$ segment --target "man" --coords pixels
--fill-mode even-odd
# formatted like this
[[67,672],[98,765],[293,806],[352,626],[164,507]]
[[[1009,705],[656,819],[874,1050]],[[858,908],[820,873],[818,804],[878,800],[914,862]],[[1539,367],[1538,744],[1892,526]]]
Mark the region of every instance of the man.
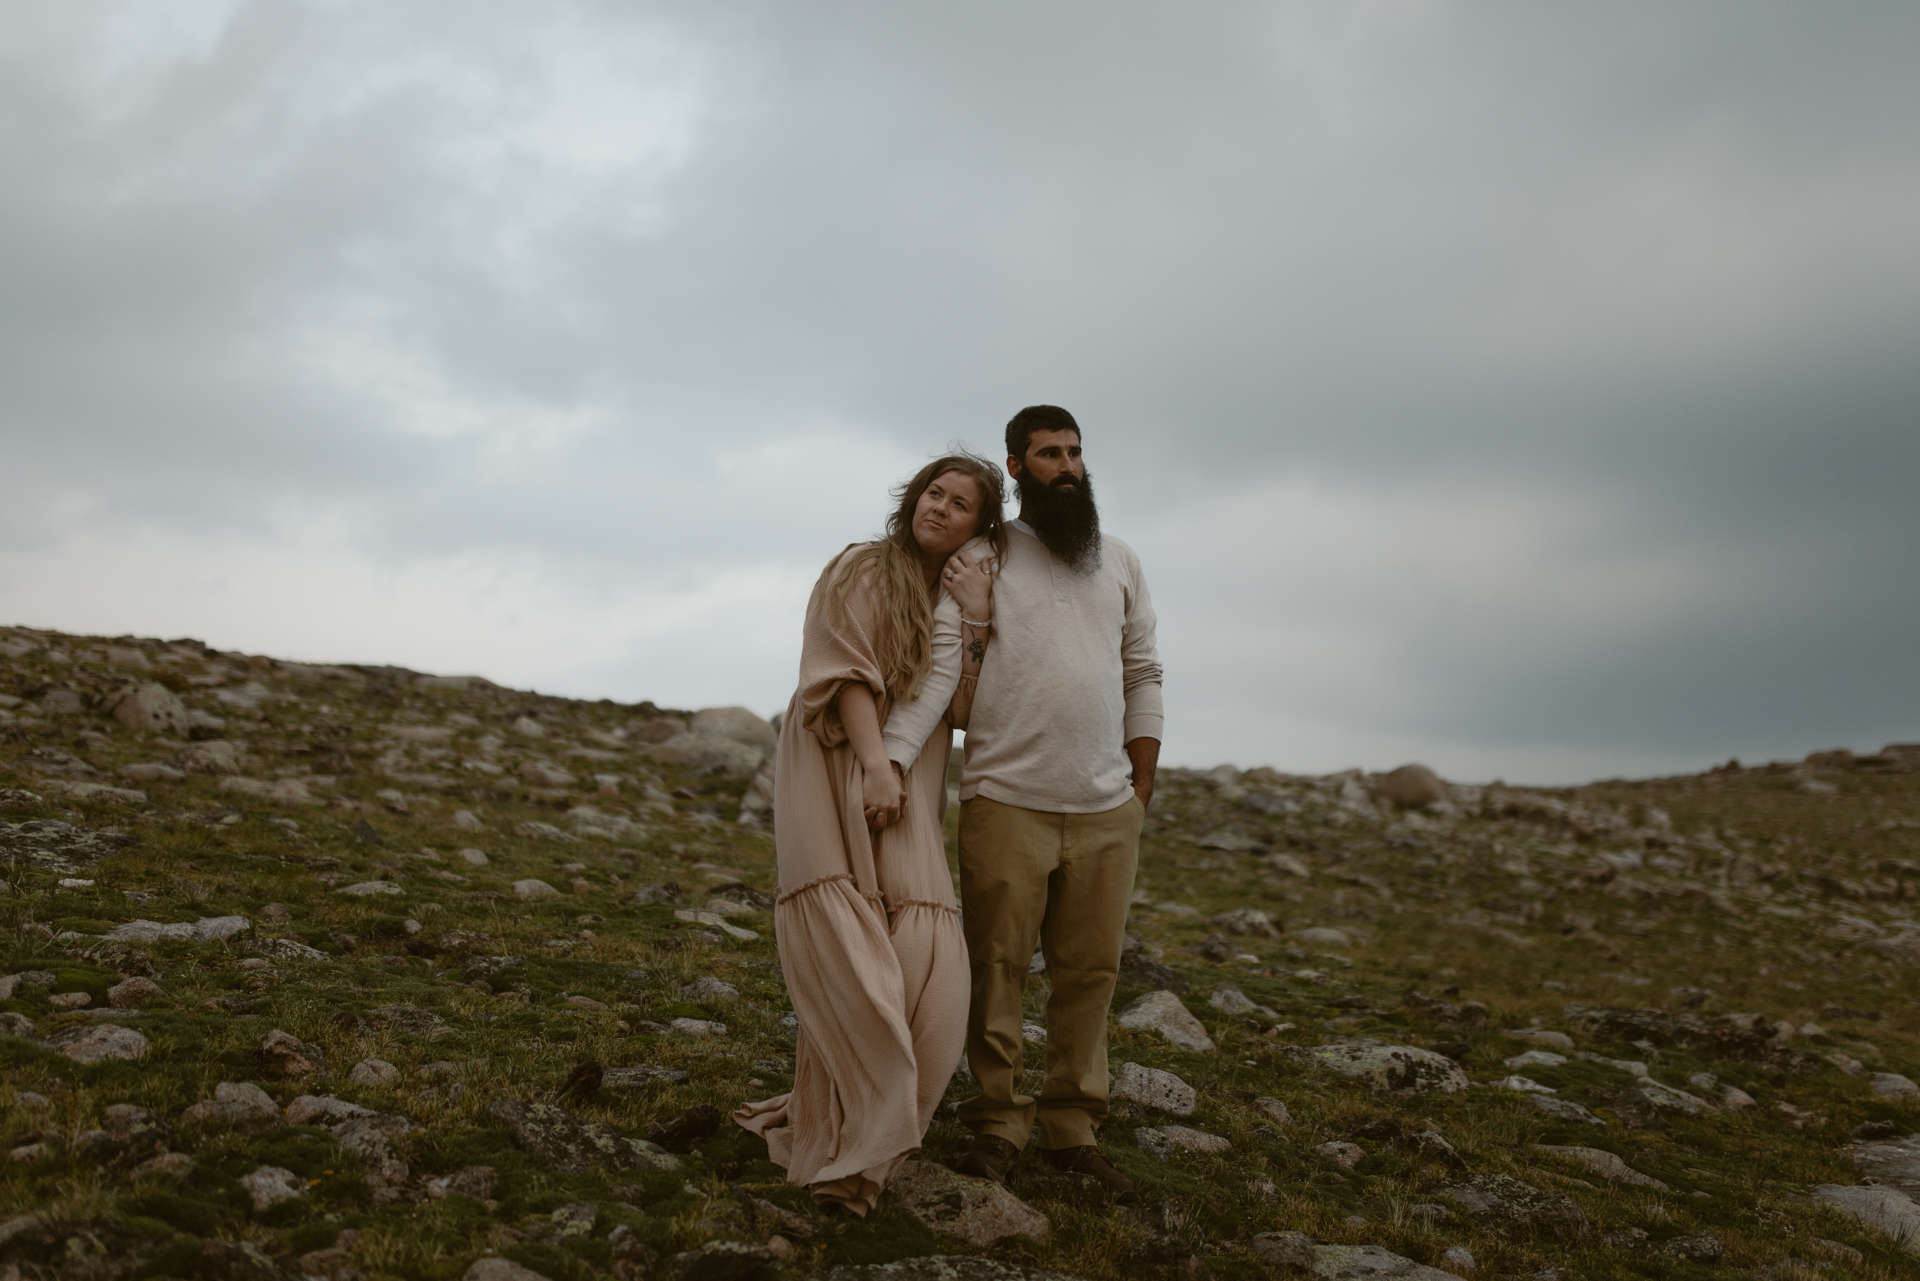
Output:
[[[1153,786],[1163,719],[1154,616],[1137,555],[1124,542],[1102,533],[1075,418],[1057,406],[1023,408],[1006,426],[1007,467],[1021,494],[1021,519],[1010,523],[1009,548],[994,582],[993,646],[980,674],[966,734],[959,832],[963,925],[970,956],[972,988],[966,1051],[981,1092],[960,1104],[960,1116],[977,1137],[956,1168],[1002,1183],[1037,1126],[1041,1156],[1051,1167],[1092,1175],[1123,1203],[1132,1198],[1133,1184],[1104,1158],[1096,1140],[1108,1109],[1107,1022],[1136,869],[1140,831]],[[1023,1066],[1022,995],[1037,941],[1052,985],[1048,1006],[1045,1081],[1037,1099],[1019,1091]]]

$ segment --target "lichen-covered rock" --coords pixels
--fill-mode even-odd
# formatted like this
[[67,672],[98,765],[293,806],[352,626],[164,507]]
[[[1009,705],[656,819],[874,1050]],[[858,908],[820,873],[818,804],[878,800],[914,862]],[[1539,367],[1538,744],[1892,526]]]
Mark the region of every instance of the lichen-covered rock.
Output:
[[328,1068],[326,1055],[320,1048],[302,1041],[283,1030],[273,1029],[261,1040],[256,1056],[262,1073],[270,1078],[293,1079],[326,1075]]
[[1887,1235],[1911,1253],[1920,1254],[1920,1205],[1902,1191],[1891,1187],[1836,1185],[1816,1185],[1810,1190],[1815,1198],[1835,1205],[1871,1230]]
[[1263,911],[1251,908],[1237,908],[1214,916],[1210,922],[1227,933],[1265,938],[1279,938],[1282,932],[1279,924]]
[[1025,1236],[1044,1244],[1052,1230],[1049,1219],[1004,1188],[983,1179],[971,1178],[926,1161],[906,1161],[889,1184],[888,1192],[904,1210],[937,1231],[953,1235],[981,1248],[1010,1237]]
[[476,1260],[463,1275],[463,1281],[550,1281],[545,1275],[534,1271],[506,1258],[494,1256]]
[[1481,1174],[1442,1189],[1439,1194],[1458,1203],[1486,1231],[1523,1238],[1536,1236],[1568,1241],[1584,1241],[1592,1235],[1592,1226],[1581,1207],[1563,1194],[1547,1192],[1504,1174]]
[[1426,1049],[1361,1040],[1306,1049],[1302,1056],[1312,1062],[1346,1076],[1361,1080],[1378,1090],[1395,1094],[1454,1093],[1469,1089],[1470,1082],[1461,1067],[1452,1060]]
[[137,920],[120,925],[109,931],[105,937],[110,940],[128,942],[186,941],[204,942],[222,940],[250,929],[251,923],[245,916],[232,915],[213,918],[204,918],[192,923],[162,923],[145,920]]
[[264,1091],[252,1083],[221,1082],[216,1086],[214,1098],[199,1102],[187,1108],[180,1118],[183,1125],[216,1125],[245,1131],[271,1128],[282,1123],[283,1117],[280,1109]]
[[145,1057],[149,1051],[149,1043],[141,1033],[132,1029],[108,1024],[95,1024],[90,1026],[67,1029],[40,1042],[42,1048],[60,1053],[77,1063],[90,1064],[113,1060],[135,1060]]
[[603,1123],[583,1123],[554,1104],[498,1100],[488,1107],[488,1115],[506,1126],[517,1145],[560,1173],[577,1174],[593,1169],[632,1170],[667,1170],[680,1168],[678,1159],[651,1142],[623,1137]]
[[1231,1142],[1223,1137],[1188,1127],[1187,1126],[1138,1127],[1134,1132],[1135,1141],[1142,1149],[1165,1161],[1176,1151],[1188,1151],[1206,1155],[1222,1155],[1232,1150]]
[[1268,1266],[1310,1270],[1316,1262],[1316,1253],[1312,1239],[1305,1233],[1289,1231],[1259,1233],[1252,1238],[1251,1245],[1257,1257]]
[[1197,1104],[1197,1092],[1176,1074],[1135,1063],[1122,1063],[1115,1074],[1111,1088],[1111,1098],[1179,1116],[1191,1116]]
[[285,1168],[263,1165],[239,1180],[241,1185],[251,1196],[254,1209],[259,1212],[304,1195],[307,1189],[307,1181]]
[[125,1009],[140,1009],[148,1007],[166,999],[166,992],[150,979],[140,976],[134,976],[108,987],[107,994],[110,1005],[114,1008]]
[[1545,1155],[1558,1157],[1582,1166],[1588,1170],[1612,1181],[1667,1192],[1672,1190],[1661,1181],[1633,1170],[1617,1155],[1598,1149],[1576,1146],[1535,1145],[1534,1151]]
[[1074,1281],[1060,1274],[977,1256],[942,1255],[904,1259],[878,1265],[842,1265],[821,1274],[820,1281]]
[[1194,1051],[1213,1051],[1216,1047],[1206,1029],[1173,993],[1161,989],[1147,993],[1131,1002],[1118,1013],[1115,1020],[1124,1028],[1155,1032],[1179,1048]]

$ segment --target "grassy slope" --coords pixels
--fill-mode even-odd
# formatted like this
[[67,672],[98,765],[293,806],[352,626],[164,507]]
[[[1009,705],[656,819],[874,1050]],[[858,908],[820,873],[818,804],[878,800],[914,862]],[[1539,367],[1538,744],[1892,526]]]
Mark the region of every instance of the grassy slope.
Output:
[[[673,1174],[557,1176],[517,1151],[484,1109],[496,1097],[548,1098],[575,1061],[686,1068],[690,1084],[598,1093],[577,1110],[635,1135],[699,1102],[726,1109],[790,1083],[754,1061],[792,1056],[769,916],[739,918],[760,942],[687,945],[669,906],[631,906],[637,886],[674,880],[697,906],[710,877],[773,887],[772,840],[735,822],[744,780],[689,774],[585,735],[631,727],[636,709],[497,690],[431,690],[377,671],[305,679],[277,665],[212,656],[158,669],[194,705],[227,713],[254,777],[340,770],[326,806],[284,808],[216,789],[215,775],[150,786],[148,806],[59,799],[25,768],[0,779],[46,797],[0,819],[60,818],[131,833],[131,844],[83,872],[94,888],[60,892],[49,872],[16,866],[0,908],[0,974],[44,967],[100,1005],[127,958],[86,939],[48,940],[44,927],[90,934],[137,915],[166,922],[287,905],[286,933],[331,954],[324,964],[245,969],[246,943],[155,945],[147,949],[170,1005],[133,1019],[154,1045],[145,1062],[81,1067],[18,1038],[0,1038],[0,1126],[49,1136],[54,1156],[0,1164],[0,1216],[30,1210],[56,1225],[70,1272],[182,1275],[196,1235],[246,1239],[281,1257],[328,1245],[343,1226],[362,1230],[354,1261],[372,1276],[456,1277],[482,1249],[502,1250],[554,1277],[605,1275],[607,1228],[626,1222],[662,1253],[751,1232],[735,1207],[738,1186],[806,1214],[758,1143],[726,1125]],[[1565,1029],[1565,1002],[1675,1007],[1667,989],[1690,984],[1711,993],[1700,1014],[1747,1010],[1828,1029],[1805,1047],[1853,1054],[1874,1069],[1911,1072],[1918,1060],[1908,963],[1829,936],[1841,912],[1887,925],[1913,910],[1899,864],[1915,853],[1916,776],[1833,770],[1827,795],[1798,790],[1803,776],[1746,771],[1554,793],[1578,813],[1504,816],[1491,796],[1455,820],[1343,808],[1335,785],[1271,775],[1164,774],[1143,854],[1135,929],[1195,986],[1188,1000],[1221,1047],[1196,1055],[1115,1027],[1112,1056],[1173,1070],[1201,1091],[1193,1125],[1233,1139],[1231,1155],[1157,1161],[1134,1145],[1132,1128],[1157,1121],[1120,1110],[1106,1136],[1113,1160],[1168,1203],[1177,1247],[1157,1246],[1141,1220],[1037,1197],[1056,1225],[1050,1244],[1001,1246],[995,1253],[1090,1279],[1178,1269],[1190,1248],[1220,1277],[1263,1274],[1246,1241],[1273,1228],[1382,1245],[1427,1263],[1463,1243],[1488,1276],[1568,1263],[1580,1277],[1720,1275],[1799,1255],[1810,1237],[1850,1242],[1869,1262],[1829,1276],[1908,1276],[1911,1260],[1805,1197],[1809,1183],[1858,1181],[1841,1148],[1862,1119],[1916,1120],[1833,1067],[1802,1077],[1580,1037],[1581,1048],[1648,1062],[1667,1085],[1708,1070],[1760,1100],[1753,1113],[1682,1117],[1658,1132],[1558,1123],[1513,1093],[1394,1099],[1298,1065],[1284,1050],[1342,1032],[1419,1045],[1464,1038],[1476,1081],[1507,1074],[1498,1059],[1528,1048],[1501,1033],[1534,1022]],[[323,1047],[335,1068],[329,1091],[426,1126],[397,1145],[418,1176],[486,1163],[500,1170],[493,1213],[465,1198],[376,1207],[353,1159],[317,1129],[174,1136],[196,1159],[185,1178],[131,1177],[72,1160],[60,1150],[114,1103],[133,1102],[170,1121],[223,1080],[257,1080],[252,1048],[276,1026]],[[1506,1172],[1574,1197],[1603,1230],[1642,1228],[1655,1240],[1711,1229],[1727,1247],[1718,1271],[1615,1249],[1489,1238],[1456,1213],[1438,1222],[1411,1212],[1456,1175],[1379,1143],[1346,1172],[1313,1151],[1382,1116],[1432,1120],[1477,1171]],[[962,1248],[888,1206],[864,1223],[819,1220],[789,1272]],[[43,743],[78,752],[104,771],[171,754],[149,736],[79,715],[0,726],[0,766]],[[1216,911],[1243,906],[1358,933],[1351,948],[1239,937],[1243,958],[1216,965],[1192,954]],[[621,774],[620,795],[539,795],[461,766],[488,732],[507,741],[494,758],[510,771],[529,753],[574,770]],[[51,680],[96,693],[120,683],[85,640],[32,635],[82,658],[58,668],[36,652],[0,666],[0,691],[32,696]],[[644,823],[644,836],[564,845],[512,835],[529,818],[557,824],[580,802]],[[1673,1188],[1665,1195],[1624,1188],[1528,1152],[1535,1142],[1602,1146]],[[460,981],[461,950],[433,946],[452,928],[488,934],[478,953],[523,956],[514,991],[486,994]],[[302,1200],[256,1215],[234,1180],[264,1162],[315,1181]],[[220,708],[185,678],[224,668],[282,694],[250,714]],[[1575,1062],[1525,1073],[1612,1117],[1593,1090],[1628,1084],[1615,1069]],[[1400,1002],[1411,987],[1491,1007],[1485,1029],[1445,1029]],[[568,1246],[540,1245],[552,1209],[582,1199],[602,1207],[596,1236]],[[1225,1017],[1205,1000],[1222,980],[1282,1012],[1290,1031]],[[396,758],[382,726],[444,724],[460,713],[479,725]],[[724,1041],[629,1033],[633,1024],[685,1015],[725,1021]],[[1639,849],[1652,806],[1671,815],[1673,830],[1624,873],[1596,864],[1597,851]],[[426,1007],[447,1020],[431,1037],[398,1032],[364,1012],[393,1003]],[[35,1019],[43,1036],[77,1020],[28,987],[0,1007]],[[683,985],[706,973],[728,980],[743,999],[707,1008],[685,1003]],[[402,1068],[394,1087],[348,1086],[346,1068],[370,1056]],[[326,878],[397,880],[403,897],[352,900]],[[583,863],[578,891],[523,904],[508,887],[532,875],[567,890]],[[967,1136],[945,1116],[927,1136],[928,1156],[951,1157]],[[1283,1099],[1293,1124],[1256,1135],[1260,1095]],[[439,792],[383,776],[387,768],[458,779]],[[672,813],[635,803],[646,782],[679,794]],[[1196,843],[1225,828],[1254,844],[1235,854]],[[536,743],[506,729],[530,711],[550,730]],[[423,1065],[461,1063],[457,1099]],[[17,1090],[49,1094],[48,1111],[20,1109]],[[1374,1013],[1331,1008],[1352,993],[1372,997]],[[456,807],[480,814],[485,831],[453,828]],[[1821,1013],[1833,1005],[1882,1015],[1876,1023]],[[467,845],[488,853],[486,868],[450,860]],[[617,757],[585,764],[564,754],[577,745]],[[1276,851],[1300,860],[1306,878],[1272,866]],[[566,994],[607,1003],[598,1013],[564,1005]],[[262,1081],[283,1104],[304,1087]]]

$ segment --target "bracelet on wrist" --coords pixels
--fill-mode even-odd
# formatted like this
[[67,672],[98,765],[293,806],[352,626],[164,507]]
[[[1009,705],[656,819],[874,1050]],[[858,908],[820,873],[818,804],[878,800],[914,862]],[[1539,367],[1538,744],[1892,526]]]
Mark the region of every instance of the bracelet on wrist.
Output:
[[992,623],[991,619],[984,621],[976,621],[967,619],[963,616],[960,620],[963,625],[978,628],[990,628]]

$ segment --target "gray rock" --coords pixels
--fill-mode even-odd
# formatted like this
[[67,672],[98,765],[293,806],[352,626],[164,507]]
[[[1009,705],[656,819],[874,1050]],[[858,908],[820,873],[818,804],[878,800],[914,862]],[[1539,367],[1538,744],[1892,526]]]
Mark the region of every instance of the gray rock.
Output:
[[1504,1034],[1511,1038],[1547,1046],[1557,1050],[1571,1051],[1575,1048],[1572,1038],[1565,1033],[1553,1030],[1537,1028],[1526,1028],[1522,1029],[1508,1029]]
[[371,1008],[367,1013],[404,1033],[415,1035],[430,1035],[445,1025],[445,1018],[431,1011],[412,1005],[401,1004]]
[[1713,1263],[1718,1261],[1724,1249],[1718,1237],[1710,1232],[1700,1232],[1671,1239],[1658,1246],[1658,1253],[1667,1257],[1688,1262]]
[[757,772],[766,753],[765,749],[710,734],[688,732],[642,749],[648,756],[663,763],[683,766],[703,771],[720,770],[735,777],[750,777]]
[[1669,1192],[1670,1188],[1661,1181],[1633,1170],[1617,1155],[1598,1149],[1576,1146],[1534,1145],[1535,1152],[1568,1160],[1612,1181]]
[[348,1120],[374,1117],[380,1114],[370,1109],[330,1096],[303,1095],[294,1099],[285,1109],[284,1118],[289,1125],[317,1125],[329,1127]]
[[379,1059],[369,1058],[357,1063],[349,1070],[348,1079],[351,1084],[371,1086],[390,1084],[399,1079],[400,1071],[394,1064]]
[[1470,1083],[1463,1069],[1450,1058],[1416,1047],[1387,1045],[1376,1042],[1351,1042],[1314,1048],[1302,1052],[1305,1059],[1343,1075],[1363,1081],[1375,1089],[1396,1094],[1453,1093],[1466,1090]]
[[339,888],[336,893],[353,897],[372,897],[405,895],[405,889],[396,883],[381,880],[357,883]]
[[161,923],[144,920],[137,920],[120,925],[109,931],[105,937],[110,940],[129,942],[189,941],[203,942],[222,940],[251,929],[251,922],[244,916],[232,915],[213,918],[204,918],[192,923]]
[[711,975],[701,977],[688,985],[684,992],[685,999],[692,1002],[706,1004],[738,1000],[740,996],[739,991],[729,984]]
[[515,895],[521,899],[526,900],[554,897],[559,897],[559,891],[547,882],[536,878],[530,878],[515,881],[512,887]]
[[1248,998],[1237,986],[1221,982],[1215,986],[1209,997],[1209,1005],[1229,1015],[1257,1014],[1272,1015],[1272,1011]]
[[218,786],[221,791],[243,794],[276,804],[309,806],[325,804],[325,800],[312,794],[308,789],[307,781],[300,778],[264,780],[236,776],[224,777]]
[[1592,1235],[1592,1225],[1579,1205],[1563,1195],[1547,1192],[1505,1175],[1481,1174],[1442,1189],[1440,1195],[1461,1205],[1482,1229],[1503,1235],[1525,1237],[1537,1236],[1570,1241],[1583,1241]]
[[60,1053],[77,1063],[90,1064],[113,1060],[135,1060],[145,1057],[150,1048],[145,1037],[135,1030],[113,1025],[95,1024],[91,1026],[67,1029],[40,1042],[42,1048]]
[[1134,1132],[1136,1143],[1144,1150],[1164,1161],[1170,1158],[1175,1151],[1187,1151],[1208,1155],[1218,1155],[1232,1150],[1230,1141],[1222,1137],[1183,1126],[1139,1127]]
[[222,1082],[216,1086],[214,1098],[193,1104],[182,1113],[181,1120],[182,1125],[213,1125],[244,1131],[256,1131],[276,1127],[284,1121],[281,1110],[265,1092],[251,1083]]
[[1870,1177],[1878,1183],[1895,1187],[1911,1196],[1920,1197],[1920,1134],[1904,1138],[1859,1142],[1850,1146],[1849,1153],[1862,1174]]
[[604,1068],[601,1084],[604,1088],[617,1089],[628,1089],[657,1084],[686,1084],[690,1078],[686,1070],[648,1067]]
[[670,1281],[757,1281],[771,1274],[775,1255],[767,1247],[734,1240],[709,1241],[694,1250],[672,1256],[660,1274]]
[[1287,1267],[1310,1270],[1316,1262],[1315,1248],[1311,1238],[1304,1233],[1287,1231],[1255,1234],[1250,1244],[1261,1262],[1273,1267]]
[[1920,1205],[1900,1190],[1893,1187],[1833,1185],[1816,1185],[1811,1190],[1814,1197],[1837,1206],[1871,1230],[1888,1236],[1911,1253],[1920,1253]]
[[1073,1281],[1063,1275],[977,1256],[943,1255],[904,1259],[881,1265],[842,1265],[821,1274],[820,1281]]
[[1230,933],[1245,933],[1257,939],[1276,939],[1281,936],[1281,927],[1278,922],[1257,908],[1246,906],[1237,906],[1230,912],[1223,912],[1214,918],[1212,924]]
[[476,1260],[463,1275],[463,1281],[550,1281],[545,1275],[534,1271],[503,1257],[494,1256]]
[[1443,1252],[1440,1260],[1441,1270],[1463,1278],[1472,1276],[1476,1270],[1477,1264],[1472,1254],[1464,1246],[1454,1245]]
[[1346,948],[1351,946],[1351,939],[1347,932],[1333,927],[1311,927],[1295,931],[1292,936],[1296,942],[1316,945]]
[[688,728],[691,734],[731,740],[764,752],[777,747],[778,731],[769,723],[742,706],[703,709],[695,713]]
[[1874,1097],[1884,1100],[1908,1102],[1920,1099],[1920,1086],[1905,1075],[1895,1073],[1875,1072],[1870,1075]]
[[1282,1124],[1289,1124],[1291,1120],[1286,1104],[1279,1099],[1267,1096],[1256,1097],[1253,1103],[1254,1107],[1271,1119]]
[[594,1169],[630,1170],[668,1170],[680,1168],[678,1159],[651,1142],[625,1138],[603,1123],[583,1123],[554,1104],[498,1100],[488,1107],[488,1115],[506,1126],[516,1144],[561,1174],[578,1174]]
[[295,1199],[305,1194],[307,1187],[306,1180],[284,1168],[263,1165],[239,1180],[242,1187],[250,1194],[255,1212],[263,1211],[283,1202]]
[[293,963],[306,963],[323,962],[328,959],[326,954],[295,939],[277,938],[257,938],[249,949],[255,954],[275,960]]
[[1564,1099],[1535,1094],[1528,1096],[1536,1107],[1557,1119],[1605,1127],[1605,1121],[1580,1104]]
[[0,1034],[19,1037],[32,1037],[37,1029],[34,1021],[23,1015],[9,1011],[0,1013]]
[[1113,1099],[1180,1116],[1191,1116],[1197,1104],[1197,1094],[1194,1088],[1173,1073],[1131,1062],[1121,1064],[1114,1076],[1110,1094]]
[[1359,1145],[1342,1141],[1329,1141],[1316,1146],[1315,1152],[1345,1169],[1352,1169],[1365,1156],[1365,1151]]
[[1216,1047],[1204,1027],[1176,996],[1169,992],[1162,990],[1147,993],[1131,1002],[1119,1012],[1115,1020],[1122,1026],[1130,1029],[1154,1032],[1180,1048],[1192,1051],[1213,1051]]
[[467,1166],[450,1175],[428,1180],[425,1188],[430,1199],[441,1199],[448,1196],[464,1196],[477,1201],[484,1201],[492,1196],[497,1176],[496,1168],[492,1166]]
[[131,781],[145,784],[181,782],[186,777],[183,772],[163,764],[149,762],[132,764],[122,767],[117,773]]
[[1403,809],[1426,809],[1449,800],[1445,783],[1429,767],[1417,764],[1409,764],[1371,780],[1374,794]]
[[1051,1221],[1005,1188],[988,1181],[964,1176],[928,1161],[911,1160],[903,1163],[887,1189],[903,1210],[936,1231],[954,1235],[982,1249],[1008,1237],[1026,1236],[1043,1245],[1050,1237]]
[[1376,1245],[1335,1245],[1316,1245],[1312,1276],[1330,1281],[1343,1281],[1379,1278],[1403,1278],[1407,1281],[1458,1281],[1453,1274],[1420,1264]]
[[135,976],[126,979],[108,988],[107,994],[110,1005],[118,1009],[139,1009],[148,1007],[166,999],[166,993],[153,981],[144,977]]
[[167,734],[182,738],[186,737],[191,728],[188,710],[178,696],[158,682],[124,688],[104,702],[102,709],[129,728]]
[[324,1076],[328,1069],[327,1058],[320,1048],[302,1041],[283,1030],[274,1029],[263,1038],[257,1050],[257,1057],[263,1074],[276,1078],[298,1078],[310,1076]]

